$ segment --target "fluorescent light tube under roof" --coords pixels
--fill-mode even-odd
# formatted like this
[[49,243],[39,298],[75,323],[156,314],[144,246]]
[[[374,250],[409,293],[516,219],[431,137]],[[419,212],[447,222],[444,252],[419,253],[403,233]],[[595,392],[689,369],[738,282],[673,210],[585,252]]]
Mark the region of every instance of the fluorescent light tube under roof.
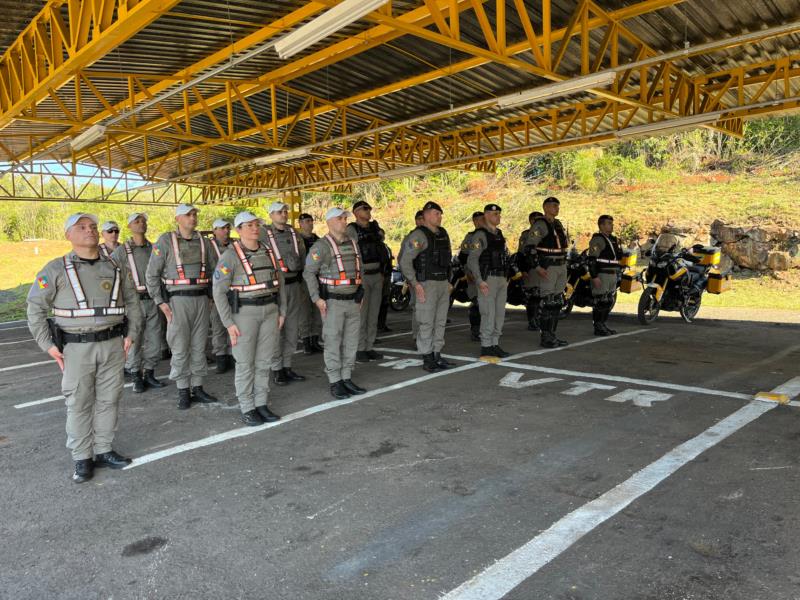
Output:
[[261,166],[266,165],[273,164],[287,160],[306,157],[310,154],[310,150],[306,148],[299,148],[294,150],[290,150],[273,154],[267,155],[253,159],[252,164]]
[[379,178],[387,178],[396,177],[418,173],[426,171],[429,169],[428,165],[412,165],[410,166],[397,168],[379,173]]
[[388,0],[344,0],[321,15],[275,42],[275,49],[280,59],[286,59],[296,54],[354,22],[385,4]]
[[719,115],[715,114],[700,114],[688,117],[672,119],[666,119],[652,123],[648,123],[632,127],[618,131],[614,134],[619,138],[623,138],[662,132],[690,127],[698,125],[704,125],[718,120]]
[[93,144],[104,137],[106,133],[106,127],[99,124],[94,124],[85,131],[75,137],[70,141],[70,145],[73,151],[79,151],[88,146]]
[[510,108],[535,102],[564,96],[597,87],[607,86],[615,80],[616,72],[608,71],[580,77],[538,87],[531,90],[499,97],[496,102],[500,108]]

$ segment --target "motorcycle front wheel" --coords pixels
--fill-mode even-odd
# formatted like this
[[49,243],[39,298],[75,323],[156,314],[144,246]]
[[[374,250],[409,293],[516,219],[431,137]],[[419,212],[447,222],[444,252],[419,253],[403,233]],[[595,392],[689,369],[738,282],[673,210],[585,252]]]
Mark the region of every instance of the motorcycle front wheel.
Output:
[[692,323],[700,309],[701,303],[701,296],[694,301],[690,304],[685,305],[680,308],[680,313],[682,317],[686,323]]
[[395,311],[399,312],[405,310],[408,306],[410,302],[410,292],[403,293],[402,288],[404,286],[394,285],[391,291],[390,300],[390,307]]
[[655,290],[651,288],[646,288],[641,295],[638,307],[638,320],[643,325],[649,325],[656,319],[660,310],[660,306],[655,296]]

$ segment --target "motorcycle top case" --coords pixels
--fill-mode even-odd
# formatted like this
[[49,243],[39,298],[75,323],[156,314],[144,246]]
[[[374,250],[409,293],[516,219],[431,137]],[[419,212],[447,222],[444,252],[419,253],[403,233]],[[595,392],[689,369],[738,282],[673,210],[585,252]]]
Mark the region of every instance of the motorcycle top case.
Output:
[[624,293],[631,293],[642,289],[642,283],[637,279],[636,272],[632,270],[623,272],[620,284],[620,291]]
[[719,270],[713,269],[709,271],[708,276],[707,291],[712,294],[720,294],[732,289],[732,278],[730,274],[722,275]]
[[721,254],[720,248],[711,246],[692,248],[691,252],[694,257],[700,259],[699,264],[702,265],[718,266],[720,264]]
[[637,262],[637,255],[635,251],[625,250],[622,257],[619,260],[620,266],[625,267],[631,268],[636,266]]

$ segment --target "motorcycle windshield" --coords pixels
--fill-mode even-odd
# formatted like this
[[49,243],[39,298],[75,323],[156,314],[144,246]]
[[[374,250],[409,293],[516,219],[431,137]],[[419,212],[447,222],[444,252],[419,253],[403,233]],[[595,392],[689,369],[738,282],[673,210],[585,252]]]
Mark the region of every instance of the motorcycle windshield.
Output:
[[653,247],[655,254],[661,254],[678,251],[682,248],[682,238],[676,234],[670,233],[662,233],[657,238]]

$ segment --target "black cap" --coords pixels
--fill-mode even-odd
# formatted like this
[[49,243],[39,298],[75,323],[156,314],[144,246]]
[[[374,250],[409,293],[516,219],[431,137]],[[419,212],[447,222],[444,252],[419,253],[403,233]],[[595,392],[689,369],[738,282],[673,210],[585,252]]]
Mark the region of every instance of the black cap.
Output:
[[432,201],[429,201],[423,206],[422,210],[423,212],[429,210],[434,209],[443,212],[442,208],[437,203]]
[[484,213],[480,211],[476,211],[472,213],[472,218],[473,220],[477,218],[485,216],[484,215]]
[[559,199],[553,196],[549,196],[551,197],[547,197],[544,201],[543,204],[553,203],[561,205]]
[[363,200],[358,200],[353,206],[353,211],[355,211],[359,209],[360,208],[365,208],[369,209],[373,208],[369,205],[369,203]]
[[544,216],[542,212],[538,211],[532,211],[528,216],[529,221],[534,218]]
[[417,210],[415,214],[415,220],[423,217],[423,210]]
[[301,213],[298,218],[298,220],[300,220],[313,219],[312,215],[311,215],[307,213]]
[[484,210],[484,212],[494,211],[501,212],[502,210],[499,206],[499,205],[492,203],[485,205]]

